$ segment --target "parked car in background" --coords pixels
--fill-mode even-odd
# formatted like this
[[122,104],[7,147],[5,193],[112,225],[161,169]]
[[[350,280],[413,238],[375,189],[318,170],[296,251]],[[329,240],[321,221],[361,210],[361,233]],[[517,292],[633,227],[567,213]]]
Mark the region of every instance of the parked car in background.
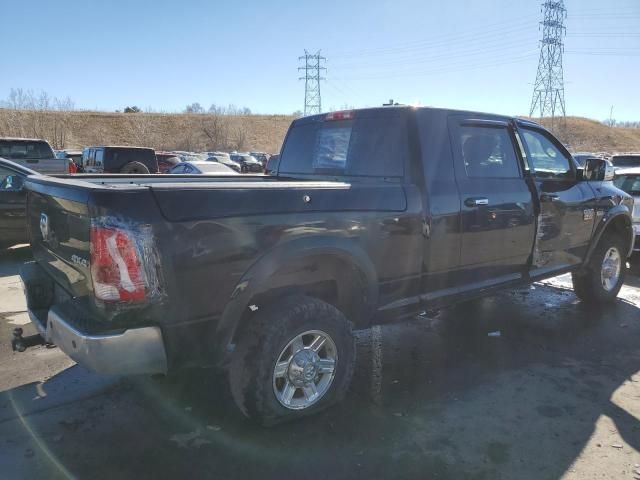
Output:
[[228,167],[239,173],[241,172],[241,167],[239,163],[232,160],[230,158],[228,155],[226,156],[216,154],[208,157],[207,161],[213,162],[217,162],[227,166]]
[[230,159],[240,164],[242,174],[243,173],[261,173],[264,169],[261,163],[257,161],[254,157],[248,154],[240,153],[230,154]]
[[69,161],[63,158],[57,158],[53,150],[47,141],[41,139],[11,138],[0,138],[0,157],[14,162],[27,168],[43,174],[62,174],[69,173]]
[[265,169],[265,173],[268,174],[272,175],[276,173],[277,171],[280,155],[278,154],[273,154],[275,155],[271,155],[266,165]]
[[94,147],[88,147],[83,150],[83,155],[82,164],[85,173],[110,173],[141,174],[158,173],[158,163],[154,149],[149,148],[122,146],[96,146]]
[[37,172],[11,161],[0,158],[0,250],[21,243],[29,243],[28,236],[26,218],[26,192],[24,189],[24,184],[25,180],[28,175],[37,174]]
[[236,175],[239,173],[225,165],[217,162],[207,161],[191,161],[187,162],[182,162],[171,169],[168,173],[171,174],[186,174],[209,175]]
[[611,156],[610,160],[613,165],[615,169],[621,168],[625,168],[640,167],[640,153],[631,153],[627,154],[616,154]]
[[76,150],[56,150],[55,154],[57,158],[64,158],[68,160],[69,164],[69,173],[74,173],[83,172],[82,165],[82,151]]
[[634,197],[634,205],[632,214],[632,218],[635,237],[634,251],[636,255],[640,254],[640,167],[634,168],[623,168],[616,170],[613,183],[619,188]]
[[181,162],[180,158],[173,153],[169,152],[156,152],[156,158],[158,162],[158,168],[160,173],[166,173],[172,168]]
[[263,152],[250,152],[251,157],[252,156],[258,161],[262,164],[263,168],[265,168],[270,156],[267,153]]

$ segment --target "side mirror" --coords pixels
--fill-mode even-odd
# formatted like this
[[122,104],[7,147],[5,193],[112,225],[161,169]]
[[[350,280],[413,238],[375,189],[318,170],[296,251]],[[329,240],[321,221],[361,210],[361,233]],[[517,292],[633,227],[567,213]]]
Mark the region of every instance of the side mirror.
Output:
[[612,164],[607,160],[600,158],[588,158],[585,162],[582,178],[586,181],[611,181],[614,177],[614,169]]

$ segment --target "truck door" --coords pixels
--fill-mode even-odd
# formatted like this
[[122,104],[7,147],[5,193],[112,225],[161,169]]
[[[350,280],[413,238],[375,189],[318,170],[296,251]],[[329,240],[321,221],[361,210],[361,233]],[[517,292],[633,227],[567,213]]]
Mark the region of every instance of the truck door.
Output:
[[462,239],[460,259],[461,274],[459,280],[460,286],[474,288],[517,280],[526,275],[535,235],[534,197],[530,183],[526,180],[523,161],[516,147],[515,133],[511,124],[500,119],[483,119],[456,115],[449,118],[450,134],[454,155],[455,174],[461,199],[461,229]]
[[551,271],[564,269],[581,262],[587,250],[595,222],[595,194],[587,182],[578,181],[576,168],[570,154],[557,139],[544,129],[520,125],[518,130],[537,191],[537,198],[539,202],[536,241],[532,259],[531,277],[544,275]]

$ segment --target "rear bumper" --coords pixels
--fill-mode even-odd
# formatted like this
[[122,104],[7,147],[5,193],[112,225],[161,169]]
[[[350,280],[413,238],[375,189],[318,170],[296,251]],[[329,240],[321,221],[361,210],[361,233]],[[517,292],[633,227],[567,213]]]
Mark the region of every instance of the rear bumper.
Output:
[[98,373],[107,374],[142,374],[167,373],[167,360],[161,330],[157,327],[148,327],[129,329],[117,334],[99,335],[90,335],[79,331],[63,318],[54,307],[49,310],[45,327],[33,312],[29,311],[32,322],[47,341],[56,345],[77,363]]

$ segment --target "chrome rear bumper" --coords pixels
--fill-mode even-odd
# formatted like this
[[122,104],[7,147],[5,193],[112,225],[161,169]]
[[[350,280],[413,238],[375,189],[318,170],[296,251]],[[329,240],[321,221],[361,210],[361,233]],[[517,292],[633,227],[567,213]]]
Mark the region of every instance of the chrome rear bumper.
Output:
[[46,328],[44,328],[31,311],[30,314],[32,321],[46,340],[56,345],[70,357],[78,363],[98,373],[109,374],[140,374],[167,373],[167,360],[161,330],[157,327],[148,327],[128,329],[119,334],[99,335],[91,335],[80,332],[63,319],[53,306],[48,312]]

